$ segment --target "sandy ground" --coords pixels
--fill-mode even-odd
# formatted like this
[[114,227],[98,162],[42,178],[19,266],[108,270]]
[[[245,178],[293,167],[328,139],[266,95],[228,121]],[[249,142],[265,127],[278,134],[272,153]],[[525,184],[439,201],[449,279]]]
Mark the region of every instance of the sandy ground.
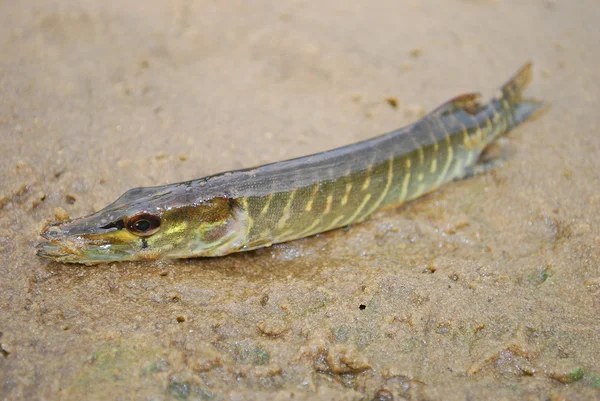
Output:
[[[600,399],[600,23],[598,0],[494,0],[263,1],[186,1],[0,0],[0,400],[168,400],[435,400],[502,399],[553,400]],[[75,217],[98,210],[132,187],[163,184],[334,148],[405,125],[452,96],[479,89],[488,96],[526,60],[535,61],[535,80],[529,92],[554,103],[547,115],[510,133],[510,162],[492,173],[453,184],[402,209],[383,212],[361,225],[268,249],[216,259],[157,263],[121,263],[91,267],[53,263],[38,259],[33,252],[41,228],[59,206]],[[385,101],[389,96],[398,99],[397,109]]]

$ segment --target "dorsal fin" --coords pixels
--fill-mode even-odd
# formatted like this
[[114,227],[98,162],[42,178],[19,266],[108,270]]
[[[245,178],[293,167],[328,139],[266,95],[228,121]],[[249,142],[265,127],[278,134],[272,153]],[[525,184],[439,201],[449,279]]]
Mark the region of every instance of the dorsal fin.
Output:
[[469,93],[460,95],[448,101],[437,108],[432,112],[432,115],[439,116],[437,117],[448,115],[460,110],[461,110],[469,114],[474,115],[481,111],[483,107],[481,103],[481,94],[477,93]]

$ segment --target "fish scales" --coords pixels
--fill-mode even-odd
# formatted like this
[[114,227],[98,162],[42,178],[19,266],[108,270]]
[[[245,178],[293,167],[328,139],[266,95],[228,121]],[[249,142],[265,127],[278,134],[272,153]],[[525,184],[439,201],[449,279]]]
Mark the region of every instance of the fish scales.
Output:
[[543,102],[521,97],[531,77],[531,65],[527,64],[486,104],[480,103],[478,94],[466,94],[452,99],[411,125],[375,138],[321,153],[253,168],[224,173],[200,179],[158,187],[133,189],[109,206],[93,215],[69,221],[52,224],[41,234],[50,241],[38,245],[39,256],[66,262],[93,263],[108,261],[214,256],[258,248],[309,236],[362,221],[381,208],[400,205],[433,191],[448,182],[473,174],[479,166],[479,156],[490,143],[541,109]]
[[[353,151],[362,156],[360,161],[354,160],[354,170],[329,174],[340,178],[325,181],[316,177],[307,186],[296,188],[289,192],[279,192],[276,196],[281,199],[277,213],[256,213],[274,205],[269,201],[272,194],[247,198],[251,207],[247,210],[254,223],[248,235],[248,248],[300,238],[313,233],[334,229],[363,220],[381,207],[399,205],[432,191],[447,182],[465,175],[465,167],[481,152],[484,139],[494,135],[491,130],[499,132],[506,116],[490,125],[487,115],[472,117],[465,115],[450,114],[446,116],[430,115],[409,128],[393,132],[376,146],[370,141],[359,143]],[[332,197],[333,211],[325,214],[327,197]],[[288,202],[293,192],[293,201],[289,210],[285,211],[282,205]],[[408,179],[407,187],[402,197],[403,182]],[[368,179],[370,185],[362,189]],[[301,182],[311,181],[302,177]],[[291,170],[290,175],[299,174]],[[284,219],[286,224],[278,225]]]

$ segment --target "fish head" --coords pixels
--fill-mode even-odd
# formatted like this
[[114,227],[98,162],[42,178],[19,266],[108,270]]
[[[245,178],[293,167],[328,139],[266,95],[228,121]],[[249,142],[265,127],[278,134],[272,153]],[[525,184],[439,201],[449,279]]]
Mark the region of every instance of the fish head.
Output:
[[137,188],[126,193],[116,201],[102,210],[88,216],[49,224],[43,230],[41,235],[46,241],[37,245],[37,256],[61,262],[92,264],[120,261],[169,259],[202,256],[220,256],[240,249],[246,234],[247,216],[236,200],[220,196],[199,200],[183,199],[173,195],[173,191],[160,194],[160,187],[155,188]]

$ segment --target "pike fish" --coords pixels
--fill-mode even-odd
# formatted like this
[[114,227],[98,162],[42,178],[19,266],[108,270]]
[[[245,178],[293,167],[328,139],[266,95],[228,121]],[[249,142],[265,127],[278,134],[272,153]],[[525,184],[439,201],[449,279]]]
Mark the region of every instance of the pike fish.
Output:
[[455,97],[411,125],[374,138],[325,152],[251,168],[223,173],[199,179],[162,186],[131,189],[107,207],[89,216],[48,224],[40,235],[46,240],[37,246],[38,256],[60,262],[92,264],[107,262],[219,256],[255,249],[310,236],[362,221],[381,208],[401,205],[435,190],[446,183],[488,170],[497,160],[480,160],[483,151],[498,138],[542,109],[544,103],[535,99],[523,97],[523,91],[531,80],[531,64],[527,63],[486,103],[481,102],[479,93],[470,93]]

